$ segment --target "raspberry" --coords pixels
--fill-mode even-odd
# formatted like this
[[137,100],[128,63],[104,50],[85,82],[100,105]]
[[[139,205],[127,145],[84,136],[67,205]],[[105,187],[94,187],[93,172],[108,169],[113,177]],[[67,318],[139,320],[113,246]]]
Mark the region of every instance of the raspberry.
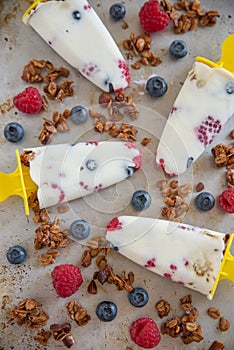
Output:
[[39,92],[36,88],[32,87],[27,87],[27,88],[16,96],[14,97],[13,102],[15,107],[20,111],[24,113],[31,114],[35,114],[40,112],[42,108],[42,98]]
[[63,298],[68,297],[75,293],[79,288],[81,285],[83,281],[82,275],[80,270],[77,266],[70,264],[64,264],[55,267],[51,274],[53,281],[53,285],[58,295]]
[[140,23],[143,29],[147,32],[151,33],[156,32],[162,30],[166,27],[168,26],[170,19],[166,12],[165,12],[160,9],[159,2],[156,0],[150,0],[146,2],[145,2],[141,8],[139,14]]
[[222,194],[219,197],[219,204],[221,208],[225,211],[229,213],[234,214],[234,188],[231,188],[224,190]]
[[130,331],[131,339],[139,346],[145,348],[152,348],[156,347],[159,343],[161,339],[160,333],[158,328],[154,320],[150,318],[139,318],[139,319],[132,323]]

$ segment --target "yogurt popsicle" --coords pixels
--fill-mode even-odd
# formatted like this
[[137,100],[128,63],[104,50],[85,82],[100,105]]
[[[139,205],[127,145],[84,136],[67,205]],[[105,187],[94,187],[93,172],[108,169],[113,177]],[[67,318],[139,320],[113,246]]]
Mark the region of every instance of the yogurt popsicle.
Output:
[[160,275],[206,295],[210,300],[213,296],[212,289],[218,275],[223,260],[225,247],[230,236],[225,234],[185,224],[156,219],[130,216],[120,216],[115,218],[107,225],[106,238],[113,246],[117,248],[119,253],[142,266]]
[[168,175],[178,175],[184,173],[189,166],[201,155],[219,133],[224,125],[234,113],[234,75],[226,69],[220,68],[211,68],[206,64],[199,62],[195,62],[186,79],[174,103],[161,137],[156,154],[156,162]]
[[50,46],[72,66],[93,83],[105,91],[118,91],[127,87],[130,80],[130,74],[127,64],[112,37],[105,26],[96,13],[86,0],[66,0],[60,1],[56,0],[46,1],[41,0],[34,3],[25,14],[23,18],[24,23],[30,25]]
[[33,156],[30,162],[30,176],[34,183],[38,186],[37,193],[40,208],[49,207],[59,203],[79,198],[117,183],[131,176],[135,171],[141,167],[142,161],[141,151],[136,146],[129,142],[119,142],[85,142],[72,145],[68,144],[59,144],[27,149],[26,152],[32,152]]

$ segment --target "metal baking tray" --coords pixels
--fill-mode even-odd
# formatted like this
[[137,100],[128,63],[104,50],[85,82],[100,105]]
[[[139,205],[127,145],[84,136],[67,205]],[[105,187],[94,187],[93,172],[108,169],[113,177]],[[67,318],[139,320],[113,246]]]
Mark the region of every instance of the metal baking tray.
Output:
[[[43,267],[39,264],[41,251],[35,251],[33,246],[35,225],[32,220],[32,213],[27,220],[24,213],[23,200],[18,197],[10,197],[7,201],[0,203],[1,240],[0,255],[1,266],[0,277],[0,297],[7,295],[10,301],[0,313],[0,348],[5,350],[56,349],[65,348],[63,344],[51,339],[45,347],[39,345],[33,338],[36,332],[16,325],[7,325],[7,309],[25,298],[33,297],[43,303],[43,308],[49,315],[48,325],[55,323],[72,322],[72,334],[76,342],[73,348],[86,350],[99,349],[140,349],[130,339],[129,330],[130,324],[139,317],[152,317],[160,327],[164,319],[160,320],[154,307],[156,302],[163,298],[171,304],[172,310],[167,318],[182,314],[178,299],[190,293],[193,298],[193,304],[199,311],[198,323],[202,325],[204,338],[203,342],[184,345],[181,339],[173,339],[164,334],[157,349],[162,350],[174,349],[207,350],[215,339],[225,344],[225,349],[230,350],[234,349],[234,318],[233,283],[226,281],[220,282],[213,300],[209,301],[205,296],[169,281],[142,268],[113,252],[108,257],[108,262],[117,273],[134,271],[135,277],[134,286],[144,287],[149,292],[149,302],[144,308],[135,308],[128,303],[127,291],[118,291],[114,285],[98,284],[98,294],[92,295],[87,293],[87,287],[95,269],[95,262],[88,269],[82,268],[84,283],[75,295],[66,299],[58,298],[52,286],[50,275],[54,265]],[[168,115],[189,69],[197,55],[216,61],[220,58],[222,41],[234,31],[233,0],[206,0],[201,4],[207,9],[216,9],[221,13],[214,27],[200,27],[188,33],[175,35],[171,25],[163,31],[152,35],[153,40],[151,50],[161,58],[162,62],[158,67],[143,66],[139,71],[131,68],[131,84],[127,93],[132,95],[140,111],[139,118],[132,122],[138,130],[138,143],[145,137],[151,137],[152,141],[145,147],[140,146],[143,152],[143,168],[130,179],[90,196],[68,203],[70,210],[62,215],[56,206],[50,212],[51,217],[58,216],[63,228],[69,228],[70,223],[79,216],[88,221],[92,226],[91,235],[103,234],[108,221],[113,217],[120,214],[145,216],[159,218],[163,199],[155,183],[165,176],[155,165],[155,151]],[[1,42],[0,59],[1,82],[0,151],[0,170],[7,173],[12,172],[16,168],[15,153],[16,145],[19,151],[26,147],[41,146],[38,137],[43,123],[42,116],[50,118],[54,110],[62,111],[79,104],[99,111],[98,100],[101,91],[80,75],[61,58],[30,28],[24,25],[21,20],[22,15],[32,2],[26,0],[18,1],[6,1],[2,0],[0,4],[0,38]],[[12,98],[27,85],[20,78],[25,64],[33,58],[49,60],[57,67],[62,65],[70,69],[70,77],[74,82],[74,96],[66,99],[62,102],[49,101],[49,110],[33,117],[26,116],[12,108]],[[90,0],[90,4],[94,7],[116,41],[125,56],[127,52],[123,49],[122,41],[129,38],[131,32],[138,36],[142,31],[138,19],[138,13],[143,1],[124,0],[127,10],[125,18],[127,25],[123,26],[123,22],[115,22],[110,19],[108,11],[111,3],[107,0],[98,1]],[[216,198],[226,187],[224,169],[217,169],[211,154],[211,145],[187,173],[179,177],[180,184],[188,183],[193,186],[202,181],[206,190],[214,194]],[[223,213],[217,206],[208,213],[198,212],[194,205],[194,192],[188,199],[190,205],[188,213],[183,217],[183,222],[223,232],[234,232],[233,216]],[[86,124],[79,126],[75,125],[68,121],[71,130],[56,134],[51,143],[108,140],[110,136],[94,132],[91,116]],[[162,98],[155,99],[145,94],[142,83],[152,74],[164,77],[168,84],[168,91]],[[74,298],[91,314],[91,320],[85,327],[79,327],[67,316],[65,304]],[[107,323],[100,322],[95,315],[96,304],[105,299],[114,301],[118,307],[118,315],[114,321]],[[145,212],[136,214],[130,206],[131,194],[138,189],[144,189],[150,192],[153,204]],[[17,145],[6,142],[3,134],[3,128],[9,121],[16,121],[22,124],[25,130],[25,138]],[[72,240],[69,247],[62,251],[55,264],[70,263],[79,264],[84,247]],[[27,261],[19,266],[10,265],[5,257],[8,247],[19,243],[27,250]],[[189,47],[189,53],[183,60],[173,60],[167,51],[171,42],[179,38],[185,40]],[[207,314],[207,309],[212,306],[219,309],[222,315],[230,321],[232,325],[228,332],[221,332],[218,328],[218,321],[210,318]],[[232,143],[228,135],[234,127],[234,120],[232,117],[214,142]],[[128,58],[129,66],[135,61]]]

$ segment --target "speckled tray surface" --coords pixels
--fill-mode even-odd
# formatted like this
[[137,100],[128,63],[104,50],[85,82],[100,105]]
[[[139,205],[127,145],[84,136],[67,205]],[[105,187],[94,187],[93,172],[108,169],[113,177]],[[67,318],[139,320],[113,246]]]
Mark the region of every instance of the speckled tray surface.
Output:
[[[233,283],[226,281],[220,282],[213,300],[209,301],[202,295],[154,274],[136,265],[112,251],[108,257],[108,262],[117,273],[134,271],[135,277],[134,286],[144,287],[149,292],[149,302],[144,308],[135,308],[128,302],[127,291],[118,291],[114,285],[98,283],[98,294],[92,295],[87,293],[87,287],[96,268],[94,261],[88,269],[82,268],[84,283],[75,295],[66,299],[58,298],[52,286],[50,273],[55,265],[40,266],[40,256],[43,251],[35,251],[33,246],[35,225],[30,214],[28,221],[24,213],[23,201],[18,197],[12,197],[0,204],[1,239],[0,254],[1,267],[0,278],[0,297],[8,295],[10,302],[0,313],[0,349],[8,350],[55,349],[65,348],[63,344],[51,338],[45,348],[33,340],[36,330],[28,330],[16,325],[7,324],[7,309],[25,298],[33,297],[43,303],[43,309],[50,315],[46,329],[53,323],[71,322],[73,336],[76,342],[73,348],[86,350],[97,349],[125,350],[129,346],[132,350],[140,349],[130,340],[129,329],[130,324],[139,317],[153,317],[159,326],[165,321],[160,320],[154,307],[156,302],[163,298],[171,304],[172,310],[166,319],[183,313],[179,305],[179,298],[192,293],[193,304],[199,311],[198,323],[202,325],[204,340],[199,343],[184,345],[181,339],[173,339],[164,334],[157,349],[162,350],[174,349],[207,350],[215,339],[225,344],[225,349],[232,350],[234,346],[234,294]],[[91,225],[91,237],[103,233],[109,220],[116,215],[138,215],[159,218],[163,203],[163,199],[156,185],[157,181],[165,177],[155,166],[155,151],[168,114],[184,80],[196,56],[203,56],[216,62],[220,57],[222,43],[225,37],[234,32],[233,12],[234,4],[232,0],[207,0],[202,2],[206,9],[217,9],[220,13],[216,26],[204,28],[199,27],[194,31],[176,36],[173,32],[172,25],[163,31],[153,35],[152,49],[163,61],[158,67],[143,66],[139,71],[131,68],[131,84],[127,91],[133,98],[140,110],[139,118],[133,122],[138,130],[137,140],[143,152],[143,168],[131,178],[117,185],[81,199],[69,203],[69,211],[63,214],[59,213],[56,206],[51,209],[51,218],[58,215],[63,228],[69,228],[71,222],[79,217],[88,221]],[[99,111],[98,101],[101,91],[78,74],[41,39],[31,28],[24,25],[21,20],[22,15],[29,5],[29,1],[4,1],[0,2],[0,38],[1,42],[0,59],[1,82],[0,151],[0,171],[11,172],[16,168],[15,149],[40,146],[38,136],[41,130],[44,116],[50,119],[54,110],[62,111],[79,104]],[[33,58],[49,60],[57,67],[62,65],[70,69],[70,77],[74,82],[74,96],[67,98],[64,102],[50,101],[48,111],[32,117],[26,116],[10,107],[13,96],[24,89],[27,84],[20,79],[24,65]],[[226,187],[224,169],[217,169],[212,158],[211,145],[188,172],[178,178],[181,184],[187,183],[194,185],[201,181],[216,198]],[[124,29],[121,22],[114,22],[110,19],[108,10],[111,2],[91,0],[90,3],[100,16],[124,54],[122,41],[129,38],[131,32],[139,35],[142,31],[138,22],[138,13],[143,0],[125,0],[127,11],[125,18],[128,27]],[[190,204],[188,213],[183,217],[183,222],[223,232],[234,232],[233,216],[223,213],[217,206],[208,213],[199,212],[194,206],[194,192],[188,200]],[[91,117],[83,126],[77,126],[68,121],[70,131],[56,134],[53,138],[53,143],[106,140],[111,138],[107,135],[94,132]],[[143,89],[138,83],[145,80],[154,73],[165,78],[168,84],[168,91],[162,98],[154,99],[143,93]],[[74,298],[91,314],[91,320],[85,327],[78,327],[67,315],[65,304]],[[109,323],[100,322],[95,314],[96,305],[103,300],[113,300],[118,307],[117,319]],[[152,204],[145,212],[138,214],[131,208],[130,199],[133,192],[138,189],[144,189],[150,192],[152,199]],[[25,136],[22,142],[16,145],[5,141],[2,128],[10,121],[16,121],[22,124],[25,130]],[[84,248],[79,244],[71,240],[69,247],[62,251],[55,264],[72,263],[80,265],[81,256]],[[27,250],[27,261],[19,266],[10,265],[6,258],[6,252],[9,246],[20,244]],[[189,54],[182,60],[173,60],[168,53],[169,43],[178,38],[185,40],[189,46]],[[207,309],[212,306],[219,309],[222,315],[231,321],[231,330],[222,333],[218,328],[218,321],[210,318],[207,314]],[[232,143],[228,133],[234,128],[234,119],[231,118],[214,143]],[[151,137],[153,141],[143,148],[139,143],[145,137]],[[131,65],[133,61],[129,60],[127,64]]]

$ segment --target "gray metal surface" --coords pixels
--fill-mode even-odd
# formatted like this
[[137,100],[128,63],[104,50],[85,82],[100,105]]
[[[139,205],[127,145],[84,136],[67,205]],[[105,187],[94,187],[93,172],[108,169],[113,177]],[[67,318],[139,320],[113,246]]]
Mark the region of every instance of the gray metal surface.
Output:
[[[222,281],[219,285],[213,300],[209,301],[203,296],[151,273],[113,252],[108,257],[109,264],[113,266],[116,273],[133,271],[135,275],[135,286],[145,287],[149,294],[149,303],[143,308],[135,308],[129,304],[126,291],[117,291],[115,286],[107,284],[99,285],[97,295],[87,294],[87,287],[95,269],[95,262],[87,269],[82,268],[84,283],[76,294],[66,300],[56,296],[51,282],[50,273],[54,266],[42,267],[40,263],[40,252],[33,249],[34,231],[37,226],[32,221],[32,215],[27,219],[24,214],[23,201],[18,197],[12,197],[0,204],[1,239],[0,252],[0,297],[8,295],[11,300],[10,307],[25,298],[32,297],[42,302],[44,308],[49,314],[49,324],[69,321],[65,306],[68,300],[76,299],[91,314],[91,321],[85,327],[78,327],[72,321],[72,333],[76,341],[73,348],[86,350],[97,349],[125,350],[127,346],[135,350],[139,348],[130,340],[129,329],[130,324],[139,317],[153,317],[159,325],[165,320],[160,320],[154,307],[155,303],[161,298],[166,299],[172,305],[172,311],[167,318],[182,314],[178,300],[185,295],[192,294],[193,304],[199,311],[198,323],[202,325],[204,341],[185,346],[180,339],[173,339],[164,335],[157,349],[161,350],[172,349],[208,350],[212,342],[216,339],[224,343],[227,350],[234,349],[234,289],[231,281]],[[145,137],[152,137],[152,142],[143,149],[143,167],[134,177],[118,185],[82,199],[69,203],[70,210],[64,214],[59,214],[56,207],[51,210],[51,219],[56,215],[61,219],[63,228],[67,228],[75,218],[80,217],[90,222],[92,226],[91,235],[103,233],[106,224],[112,217],[123,213],[127,215],[137,215],[129,204],[132,192],[138,189],[146,189],[152,194],[152,204],[148,210],[140,214],[151,217],[159,217],[160,209],[163,205],[163,200],[156,186],[156,182],[163,178],[163,174],[156,168],[154,160],[156,147],[168,114],[183,81],[196,56],[200,55],[215,61],[220,58],[222,40],[234,30],[233,15],[234,4],[232,0],[208,0],[203,2],[206,9],[218,9],[221,15],[214,28],[199,28],[184,35],[175,36],[170,25],[166,30],[153,35],[152,51],[157,53],[163,61],[158,67],[144,67],[138,71],[131,69],[132,83],[127,92],[133,96],[141,111],[139,118],[134,122],[139,131],[138,141]],[[29,5],[30,1],[6,1],[2,0],[0,4],[0,65],[1,83],[0,148],[0,170],[4,172],[12,172],[16,166],[15,155],[16,146],[20,151],[25,147],[40,146],[38,136],[43,124],[42,115],[50,119],[54,110],[62,111],[79,104],[98,110],[98,98],[101,91],[79,75],[70,66],[70,76],[74,81],[74,96],[66,99],[63,103],[55,101],[50,102],[48,111],[32,117],[26,116],[12,108],[4,113],[3,110],[17,93],[25,88],[26,84],[20,79],[24,65],[33,58],[49,60],[56,66],[69,66],[30,28],[21,23],[21,16]],[[189,172],[179,178],[180,182],[195,185],[201,181],[205,184],[205,189],[211,192],[217,197],[225,188],[224,169],[217,169],[211,156],[210,146]],[[58,349],[65,347],[51,338],[46,347],[40,346],[32,340],[36,332],[14,325],[7,325],[6,309],[0,312],[0,347],[5,350]],[[128,24],[128,29],[121,28],[121,23],[111,21],[108,10],[110,5],[108,0],[99,1],[91,0],[90,4],[95,8],[123,52],[122,40],[127,39],[132,31],[137,35],[142,33],[138,22],[138,13],[143,0],[126,0],[127,13],[125,19]],[[225,232],[234,232],[233,215],[224,214],[216,207],[209,213],[199,213],[193,205],[194,193],[190,199],[190,208],[183,221],[187,223]],[[94,133],[91,117],[84,126],[76,126],[69,121],[70,131],[54,135],[53,143],[81,141],[105,140],[109,136]],[[156,74],[165,78],[168,84],[168,91],[164,97],[155,100],[140,92],[139,82],[148,78],[152,74]],[[95,315],[96,304],[107,299],[116,302],[119,311],[116,319],[109,323],[101,323]],[[25,135],[23,141],[16,145],[5,141],[2,128],[10,121],[16,121],[24,125]],[[83,247],[72,241],[68,248],[64,249],[56,260],[56,264],[69,263],[80,264]],[[10,265],[7,261],[6,254],[8,247],[20,243],[27,251],[27,261],[21,266]],[[189,44],[189,54],[182,60],[175,61],[168,55],[168,48],[171,42],[179,37]],[[217,321],[209,318],[206,311],[211,306],[219,309],[224,317],[230,320],[232,327],[227,333],[220,333]],[[234,128],[234,120],[232,117],[214,143],[230,143],[229,131]]]

